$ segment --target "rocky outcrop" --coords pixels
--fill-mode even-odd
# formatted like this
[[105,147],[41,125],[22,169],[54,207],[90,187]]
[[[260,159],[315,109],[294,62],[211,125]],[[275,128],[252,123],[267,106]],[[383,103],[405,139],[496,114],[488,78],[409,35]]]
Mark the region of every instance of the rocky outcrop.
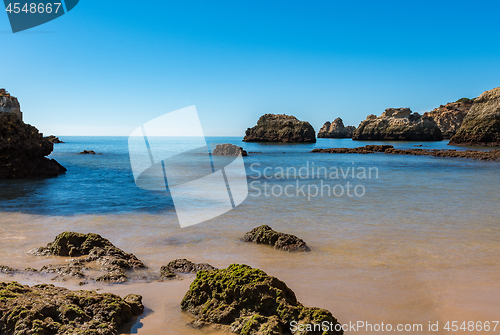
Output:
[[312,143],[316,142],[315,132],[313,127],[307,121],[299,121],[296,117],[284,114],[280,115],[276,114],[264,114],[258,121],[256,126],[247,129],[244,139],[245,142],[305,142]]
[[54,144],[58,144],[65,143],[65,142],[61,140],[57,137],[53,135],[49,135],[51,136],[44,137],[52,143]]
[[259,244],[263,244],[272,246],[276,249],[287,251],[310,251],[310,249],[305,242],[301,239],[294,235],[279,232],[275,231],[267,225],[262,225],[245,234],[243,238],[244,242],[253,242]]
[[160,269],[160,278],[170,278],[177,277],[178,274],[195,273],[202,271],[208,271],[216,269],[216,268],[207,263],[200,263],[196,264],[186,259],[177,259],[169,262],[167,266],[162,266]]
[[460,145],[475,145],[500,146],[500,87],[487,91],[476,98],[469,112],[463,121],[462,125],[455,135],[451,139],[449,144]]
[[95,151],[91,150],[85,150],[81,152],[78,154],[89,155],[97,155],[97,153]]
[[89,334],[112,335],[118,334],[119,327],[129,321],[135,316],[142,314],[144,310],[141,296],[132,294],[122,298],[116,295],[108,293],[99,294],[93,291],[73,291],[52,285],[40,284],[31,287],[14,282],[6,283],[0,281],[0,334]]
[[22,113],[20,107],[20,105],[17,98],[12,96],[4,89],[0,89],[0,112],[9,113],[15,114],[19,119],[21,121],[23,120]]
[[208,271],[199,271],[189,290],[181,302],[181,308],[195,316],[194,326],[200,326],[211,324],[225,325],[236,334],[255,335],[267,334],[271,335],[290,334],[291,322],[295,320],[299,324],[308,324],[329,325],[327,330],[322,329],[318,332],[306,331],[300,334],[343,334],[340,325],[335,317],[328,311],[323,309],[304,307],[297,299],[293,291],[282,281],[274,277],[268,275],[263,271],[246,265],[232,264],[227,269]]
[[128,278],[125,271],[131,269],[135,269],[146,268],[145,264],[134,255],[130,253],[127,253],[113,245],[110,241],[97,234],[90,233],[86,234],[71,232],[65,232],[58,235],[53,242],[49,243],[46,247],[41,247],[32,251],[31,253],[38,256],[52,255],[73,257],[86,256],[82,258],[71,260],[67,264],[54,266],[50,265],[41,269],[41,272],[54,273],[58,273],[56,280],[63,278],[67,276],[75,278],[83,278],[84,263],[95,262],[101,265],[101,271],[105,273],[96,279],[96,281],[116,282],[125,282]]
[[37,128],[25,123],[14,113],[0,112],[0,179],[19,179],[41,177],[49,177],[56,176],[66,171],[66,169],[53,159],[46,158],[53,150],[53,143],[46,139],[39,133]]
[[353,134],[353,140],[383,140],[406,141],[439,141],[443,139],[441,131],[436,123],[432,118],[411,112],[410,108],[389,108],[379,117],[372,115],[368,116],[366,120],[362,121]]
[[337,118],[331,123],[327,121],[318,132],[318,138],[352,138],[353,133],[356,127],[352,126],[345,127],[341,118]]
[[216,148],[213,150],[212,155],[229,156],[237,156],[241,153],[242,156],[248,156],[248,153],[241,147],[231,144],[228,143],[224,144],[216,145]]
[[492,150],[488,151],[476,150],[449,150],[427,149],[396,149],[390,145],[368,145],[364,147],[352,148],[340,148],[318,149],[314,149],[311,153],[323,153],[354,154],[371,154],[379,152],[379,153],[403,155],[430,156],[438,157],[465,158],[487,161],[500,161],[500,150]]
[[472,106],[474,99],[462,98],[455,102],[440,106],[429,112],[424,113],[423,116],[432,118],[436,123],[440,129],[443,135],[443,139],[450,139],[458,130],[461,126],[464,119],[467,114]]

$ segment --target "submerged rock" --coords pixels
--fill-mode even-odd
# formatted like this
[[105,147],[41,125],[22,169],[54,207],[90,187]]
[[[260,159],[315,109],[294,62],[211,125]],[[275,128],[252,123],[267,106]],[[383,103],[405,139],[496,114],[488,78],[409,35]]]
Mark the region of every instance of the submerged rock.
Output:
[[305,332],[301,334],[343,334],[342,330],[335,332],[335,327],[338,323],[336,318],[328,311],[323,309],[304,307],[297,299],[293,291],[282,281],[274,277],[268,275],[263,271],[246,265],[234,264],[225,269],[199,272],[182,301],[181,308],[195,316],[194,326],[202,326],[208,324],[214,324],[227,325],[234,333],[249,335],[269,334],[270,335],[291,334],[291,322],[295,321],[301,324],[317,324],[328,323],[332,329],[324,332]]
[[208,271],[216,269],[216,268],[207,263],[200,263],[196,264],[186,259],[177,259],[169,262],[167,266],[162,266],[160,269],[160,278],[170,278],[175,277],[179,274],[184,273],[196,273],[200,271]]
[[327,121],[319,131],[318,134],[318,138],[352,138],[354,130],[357,128],[353,126],[349,126],[345,127],[341,118],[337,118],[331,123]]
[[65,142],[61,140],[57,137],[53,135],[51,135],[47,137],[44,137],[52,143],[57,144],[65,143]]
[[6,283],[0,281],[0,334],[88,334],[111,335],[118,334],[119,327],[134,317],[143,313],[142,297],[134,294],[122,298],[110,293],[99,294],[93,291],[73,291],[52,285],[42,284],[31,287],[14,282]]
[[472,106],[474,99],[463,98],[453,103],[449,103],[436,108],[430,112],[427,112],[422,115],[425,117],[429,117],[433,119],[441,130],[444,139],[450,139],[458,131],[461,126],[464,119]]
[[314,128],[308,122],[299,120],[293,116],[282,114],[283,115],[273,114],[265,114],[258,120],[257,125],[252,128],[247,128],[244,139],[245,142],[304,142],[315,143],[316,140]]
[[500,146],[500,87],[493,89],[485,92],[475,99],[469,112],[463,121],[462,125],[455,135],[451,139],[449,144],[470,145]]
[[264,244],[268,245],[273,246],[277,249],[288,251],[310,251],[310,249],[305,242],[301,239],[294,235],[279,232],[275,231],[267,225],[262,225],[245,234],[243,238],[244,242],[253,242],[259,244]]
[[9,274],[13,274],[18,271],[10,267],[2,265],[0,265],[0,273]]
[[466,158],[487,161],[500,161],[500,150],[492,150],[488,151],[478,150],[450,150],[428,149],[396,149],[390,145],[368,145],[364,147],[352,148],[340,148],[318,149],[314,149],[311,153],[326,153],[349,154],[353,153],[356,154],[370,154],[378,152],[388,154],[425,156],[443,157],[458,158]]
[[228,144],[224,144],[216,145],[216,147],[212,153],[213,155],[230,156],[237,156],[241,153],[242,156],[248,156],[248,153],[241,147],[239,147],[235,145],[227,143]]
[[441,131],[435,121],[430,117],[421,115],[417,113],[412,113],[409,108],[388,108],[379,118],[374,115],[368,116],[366,120],[362,121],[353,134],[353,140],[381,140],[414,141],[441,141],[443,138]]
[[0,179],[18,179],[42,177],[53,177],[65,172],[67,170],[56,161],[45,157],[51,154],[53,150],[53,143],[43,137],[39,132],[37,128],[25,123],[14,113],[0,111]]
[[84,234],[72,232],[65,232],[58,235],[53,242],[49,243],[46,247],[41,247],[33,251],[32,253],[39,256],[51,255],[72,257],[87,256],[74,262],[72,262],[64,268],[55,268],[71,275],[71,271],[76,271],[81,262],[96,262],[102,265],[101,271],[107,273],[95,280],[100,281],[122,282],[128,280],[124,270],[129,269],[133,269],[146,268],[145,264],[134,255],[130,253],[127,253],[113,245],[110,241],[95,233]]
[[84,154],[97,155],[97,153],[95,151],[91,150],[85,150],[79,153],[80,154]]

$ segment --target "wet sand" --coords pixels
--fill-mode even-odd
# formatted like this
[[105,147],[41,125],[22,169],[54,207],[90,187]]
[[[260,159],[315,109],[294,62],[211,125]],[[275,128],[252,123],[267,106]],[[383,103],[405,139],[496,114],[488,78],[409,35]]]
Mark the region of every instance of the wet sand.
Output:
[[[67,230],[99,233],[127,252],[132,252],[150,267],[149,271],[158,273],[159,267],[176,258],[186,258],[196,262],[206,262],[221,268],[233,263],[244,263],[261,269],[286,282],[304,305],[326,308],[342,323],[362,321],[371,323],[410,324],[423,323],[425,333],[429,321],[441,323],[439,334],[450,333],[442,329],[446,321],[498,321],[500,309],[500,270],[498,256],[500,249],[498,229],[496,222],[483,222],[470,227],[440,224],[429,227],[414,227],[410,229],[402,223],[399,227],[374,225],[374,221],[367,220],[361,229],[359,218],[339,218],[338,223],[326,222],[321,225],[321,217],[308,218],[317,223],[311,230],[306,214],[301,216],[301,225],[294,224],[294,212],[285,213],[271,226],[275,229],[296,234],[306,240],[313,250],[309,253],[290,253],[278,251],[268,247],[245,243],[240,240],[244,233],[259,224],[247,218],[252,207],[266,210],[266,205],[262,203],[258,206],[244,206],[220,218],[188,229],[178,229],[173,212],[162,215],[120,215],[60,217],[38,216],[16,213],[0,213],[0,264],[22,269],[28,267],[39,268],[47,263],[64,262],[62,258],[33,257],[27,254],[29,250],[52,241],[58,233]],[[190,316],[180,311],[180,302],[194,277],[190,277],[180,281],[127,283],[110,285],[93,283],[80,287],[71,282],[52,282],[73,289],[99,289],[103,292],[112,292],[123,296],[129,293],[141,294],[147,311],[125,334],[220,334],[224,332],[210,329],[197,330],[189,326]],[[50,282],[50,277],[1,276],[0,280],[17,280],[23,283]],[[371,333],[359,329],[360,334]],[[302,210],[297,202],[294,208]]]

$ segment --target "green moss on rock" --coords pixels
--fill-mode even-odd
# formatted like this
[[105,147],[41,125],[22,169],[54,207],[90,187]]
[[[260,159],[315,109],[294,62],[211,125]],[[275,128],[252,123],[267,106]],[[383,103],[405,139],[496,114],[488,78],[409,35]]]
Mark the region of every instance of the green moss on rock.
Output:
[[130,295],[124,298],[109,293],[99,294],[93,291],[73,291],[52,285],[42,284],[31,287],[22,285],[16,282],[6,283],[0,282],[0,334],[8,335],[13,334],[92,334],[107,335],[118,334],[118,328],[123,324],[131,320],[133,316],[142,314],[144,308],[141,301],[142,297],[137,295]]
[[[246,265],[234,264],[225,269],[199,272],[181,303],[181,308],[193,314],[196,319],[194,324],[199,326],[210,323],[228,325],[234,333],[249,335],[266,335],[291,334],[290,322],[295,321],[299,323],[319,323],[326,321],[335,325],[337,321],[328,310],[304,307],[297,299],[293,291],[282,281],[274,277],[268,275],[263,271]],[[342,332],[326,331],[322,335],[333,334],[342,334]],[[316,334],[304,332],[303,334]]]

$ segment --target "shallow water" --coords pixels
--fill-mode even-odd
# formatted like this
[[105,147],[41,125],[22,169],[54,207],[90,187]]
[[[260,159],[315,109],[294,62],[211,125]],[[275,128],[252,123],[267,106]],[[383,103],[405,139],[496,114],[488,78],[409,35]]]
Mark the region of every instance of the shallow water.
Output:
[[[217,267],[225,267],[232,263],[244,263],[261,269],[285,281],[296,293],[299,300],[305,305],[326,308],[343,323],[362,321],[373,323],[422,323],[425,331],[429,321],[439,321],[441,329],[447,321],[498,321],[500,290],[500,271],[498,255],[500,251],[499,174],[500,163],[444,158],[382,155],[310,154],[312,148],[353,147],[368,144],[345,140],[320,139],[316,144],[289,145],[247,144],[235,139],[212,139],[237,144],[252,152],[245,159],[249,183],[256,182],[245,202],[234,210],[202,224],[180,229],[170,196],[166,193],[145,191],[135,187],[128,162],[126,138],[61,138],[68,143],[57,145],[53,157],[69,169],[68,174],[45,180],[0,182],[0,264],[18,268],[35,267],[64,260],[29,256],[26,251],[52,241],[55,235],[65,230],[99,233],[127,252],[133,252],[154,271],[175,258],[187,258],[196,262],[207,262]],[[127,333],[142,334],[205,334],[208,330],[196,330],[187,325],[191,317],[180,311],[179,304],[192,278],[181,281],[99,285],[102,290],[120,294],[141,293],[149,311]],[[298,235],[310,245],[312,252],[294,254],[242,242],[242,234],[261,224],[268,224],[275,229]],[[302,185],[344,185],[347,181],[364,187],[364,196],[267,196],[262,195],[264,182],[278,190],[298,182]],[[308,167],[344,168],[377,168],[378,178],[362,179],[348,175],[344,178],[293,178],[292,169],[284,177],[280,169]],[[446,148],[446,142],[419,143],[395,143],[397,148],[410,148],[416,144],[426,145],[432,148]],[[85,149],[103,153],[99,157],[74,154]],[[40,279],[25,277],[6,277],[29,283]],[[269,179],[259,176],[267,166],[274,176]],[[83,287],[94,288],[94,283]],[[70,286],[74,283],[57,283]]]

